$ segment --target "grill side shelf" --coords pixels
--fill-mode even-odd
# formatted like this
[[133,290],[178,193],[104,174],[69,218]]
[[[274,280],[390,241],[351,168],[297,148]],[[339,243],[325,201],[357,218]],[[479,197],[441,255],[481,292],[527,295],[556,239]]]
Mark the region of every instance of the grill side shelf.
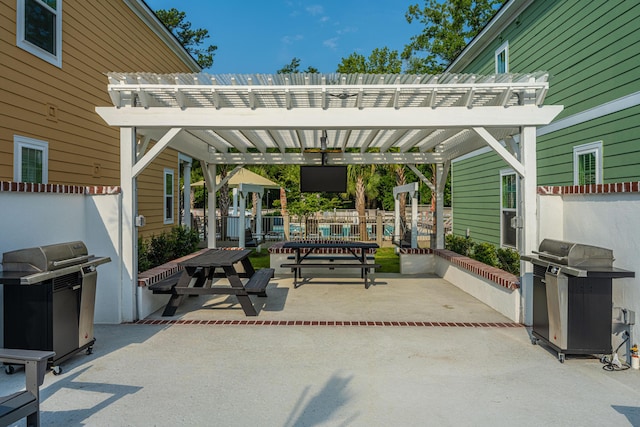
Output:
[[38,284],[44,281],[53,279],[81,271],[82,267],[89,265],[93,265],[96,266],[107,263],[111,261],[110,257],[98,257],[94,258],[91,258],[90,262],[71,266],[51,271],[30,274],[20,277],[20,285],[29,285]]

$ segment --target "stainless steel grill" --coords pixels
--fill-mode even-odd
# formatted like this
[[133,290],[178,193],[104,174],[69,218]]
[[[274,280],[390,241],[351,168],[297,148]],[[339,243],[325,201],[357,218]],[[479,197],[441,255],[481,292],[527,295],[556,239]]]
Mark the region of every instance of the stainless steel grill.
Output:
[[538,251],[532,251],[539,257],[523,257],[523,259],[528,260],[535,264],[545,267],[554,265],[564,274],[582,277],[587,277],[589,269],[595,268],[599,269],[603,268],[608,269],[612,268],[614,259],[612,250],[600,247],[563,241],[548,239],[544,239],[540,245]]
[[611,352],[612,325],[612,296],[611,287],[613,278],[634,277],[635,273],[613,267],[614,258],[612,250],[600,247],[545,238],[532,256],[522,256],[523,260],[534,263],[533,314],[533,335],[532,342],[537,343],[539,339],[557,350],[559,361],[564,362],[566,354],[607,354]]
[[107,257],[100,257],[89,255],[86,245],[80,241],[28,248],[3,253],[0,281],[4,286],[4,347],[38,350],[53,350],[57,355],[50,361],[55,373],[61,373],[59,363],[84,349],[90,354],[94,342],[93,327],[97,274],[96,266],[112,261]]

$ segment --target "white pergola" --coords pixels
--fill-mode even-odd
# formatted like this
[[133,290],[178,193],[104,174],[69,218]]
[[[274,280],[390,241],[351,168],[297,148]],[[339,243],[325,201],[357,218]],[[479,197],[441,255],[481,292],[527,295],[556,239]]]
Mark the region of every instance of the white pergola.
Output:
[[[517,216],[522,220],[517,245],[521,253],[530,253],[535,247],[537,234],[536,211],[536,127],[550,123],[562,110],[562,106],[543,106],[549,88],[547,72],[528,74],[499,74],[488,76],[452,74],[432,75],[324,74],[235,75],[123,73],[109,73],[108,91],[114,106],[97,107],[96,111],[108,124],[121,128],[121,184],[123,196],[123,241],[128,243],[123,253],[124,270],[135,272],[136,177],[168,146],[202,162],[208,189],[215,196],[216,164],[246,165],[269,164],[331,165],[366,164],[404,164],[416,170],[415,165],[436,164],[436,186],[420,177],[436,194],[437,247],[443,247],[443,192],[451,160],[489,145],[521,177]],[[216,212],[215,197],[209,197],[209,214]],[[215,229],[209,235],[209,247],[215,247]],[[130,280],[135,290],[135,274],[122,280]],[[157,141],[150,149],[149,141]]]

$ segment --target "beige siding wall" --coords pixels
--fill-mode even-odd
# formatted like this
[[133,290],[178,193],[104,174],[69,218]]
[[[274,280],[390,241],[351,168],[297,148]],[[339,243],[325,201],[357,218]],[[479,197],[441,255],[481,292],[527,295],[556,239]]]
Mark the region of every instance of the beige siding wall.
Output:
[[[158,235],[179,223],[178,218],[178,191],[179,169],[177,156],[173,150],[165,150],[145,171],[138,179],[138,188],[139,192],[138,203],[138,213],[146,218],[146,226],[139,229],[141,236],[148,237],[154,235]],[[174,224],[164,224],[164,168],[173,170],[174,176]]]
[[[115,0],[107,2],[72,0],[63,0],[62,35],[62,69],[50,64],[16,46],[16,0],[0,0],[0,155],[0,180],[13,180],[13,136],[18,135],[47,141],[49,145],[49,183],[84,185],[120,185],[119,142],[119,130],[106,125],[95,112],[95,107],[112,105],[106,90],[108,82],[105,73],[109,71],[142,71],[164,73],[191,71],[150,28],[146,26],[124,2]],[[166,151],[141,177],[139,210],[147,217],[149,229],[162,225],[162,197],[163,171],[165,167],[175,169],[177,195],[178,172],[177,151]]]

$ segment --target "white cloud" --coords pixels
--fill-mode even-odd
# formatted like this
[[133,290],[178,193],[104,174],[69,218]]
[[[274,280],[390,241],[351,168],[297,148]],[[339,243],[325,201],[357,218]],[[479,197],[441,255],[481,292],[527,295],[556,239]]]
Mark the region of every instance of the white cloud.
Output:
[[358,31],[357,27],[349,26],[336,30],[336,33],[340,35],[350,33],[354,33]]
[[325,12],[322,5],[312,5],[307,7],[306,6],[306,10],[310,15],[314,16],[321,15]]
[[296,42],[304,39],[304,36],[300,34],[295,34],[297,35],[289,36],[285,36],[281,38],[281,42],[285,43],[286,44],[292,44]]
[[323,45],[331,49],[336,49],[337,47],[339,38],[337,37],[333,37],[335,38],[326,39],[328,40],[323,41]]

